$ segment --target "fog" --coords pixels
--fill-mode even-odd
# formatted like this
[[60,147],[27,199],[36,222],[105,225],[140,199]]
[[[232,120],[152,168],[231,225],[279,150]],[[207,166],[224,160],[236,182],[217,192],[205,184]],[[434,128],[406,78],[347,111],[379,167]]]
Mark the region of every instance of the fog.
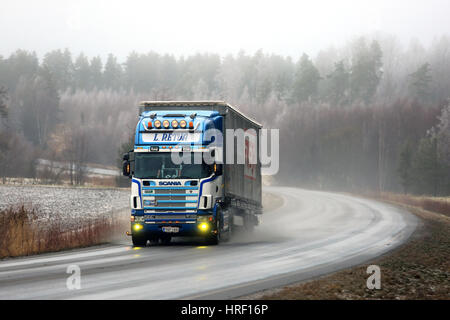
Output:
[[273,181],[313,189],[358,192],[406,192],[419,194],[450,195],[450,41],[449,2],[442,0],[416,1],[350,1],[274,2],[148,1],[46,1],[37,2],[19,1],[4,3],[0,15],[1,41],[0,52],[0,176],[4,182],[10,177],[28,177],[50,183],[62,183],[62,175],[37,172],[36,158],[71,163],[77,172],[70,175],[70,184],[85,184],[84,163],[111,166],[120,165],[120,155],[132,148],[133,129],[136,124],[137,105],[140,100],[225,100],[269,128],[280,129],[280,169]]
[[153,1],[137,0],[131,1],[43,0],[39,1],[17,0],[1,2],[0,23],[1,36],[0,55],[7,56],[19,48],[36,52],[41,58],[46,52],[56,49],[67,48],[75,54],[83,52],[89,56],[100,55],[105,59],[108,53],[114,53],[122,62],[131,51],[143,52],[154,51],[179,55],[188,55],[200,52],[213,52],[223,55],[241,50],[252,53],[260,49],[269,52],[298,58],[303,51],[313,56],[320,50],[330,46],[339,46],[357,36],[376,33],[394,34],[401,43],[406,44],[412,39],[417,39],[426,46],[435,38],[450,30],[450,2],[446,0],[404,0],[352,1],[348,0],[284,1],[209,1],[205,0],[185,1]]

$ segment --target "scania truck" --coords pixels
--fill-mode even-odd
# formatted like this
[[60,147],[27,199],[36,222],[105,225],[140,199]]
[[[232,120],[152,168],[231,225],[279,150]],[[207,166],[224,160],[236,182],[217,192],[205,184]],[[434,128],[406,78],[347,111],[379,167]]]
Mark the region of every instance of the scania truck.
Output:
[[259,223],[262,212],[261,191],[261,166],[258,153],[260,140],[258,131],[263,127],[227,103],[220,101],[145,101],[139,104],[139,119],[136,127],[134,149],[123,155],[123,174],[131,179],[131,233],[133,246],[144,246],[149,242],[155,244],[159,242],[168,243],[174,237],[201,237],[213,245],[229,240],[232,233],[238,229],[244,232],[251,232]]

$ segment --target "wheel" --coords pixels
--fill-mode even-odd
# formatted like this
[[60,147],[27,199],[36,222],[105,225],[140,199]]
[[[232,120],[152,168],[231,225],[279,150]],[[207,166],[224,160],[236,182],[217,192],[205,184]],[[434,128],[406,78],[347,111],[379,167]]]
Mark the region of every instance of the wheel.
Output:
[[162,237],[161,240],[162,244],[166,245],[170,243],[171,241],[171,236],[164,236],[166,237]]
[[159,239],[157,238],[150,238],[149,241],[150,241],[150,245],[157,245],[159,243]]
[[210,245],[217,245],[220,243],[221,237],[220,218],[219,220],[220,215],[218,214],[219,212],[216,215],[216,224],[214,232],[215,232],[207,237],[207,243]]
[[[229,211],[231,209],[228,209],[228,210],[223,212],[222,218],[222,228],[220,236],[220,242],[226,242],[230,241],[232,234],[233,230],[232,229],[233,222],[232,224],[233,217],[231,212]],[[226,232],[225,230],[225,221],[227,221],[228,225]]]
[[138,247],[142,247],[146,246],[147,241],[146,237],[145,237],[141,235],[132,235],[132,240],[133,246]]
[[244,219],[244,228],[247,233],[253,233],[255,227],[255,223],[252,217],[253,216],[251,216],[247,214]]
[[221,241],[226,242],[230,241],[231,239],[233,230],[232,229],[232,224],[229,220],[228,225],[228,230],[222,234],[221,235]]

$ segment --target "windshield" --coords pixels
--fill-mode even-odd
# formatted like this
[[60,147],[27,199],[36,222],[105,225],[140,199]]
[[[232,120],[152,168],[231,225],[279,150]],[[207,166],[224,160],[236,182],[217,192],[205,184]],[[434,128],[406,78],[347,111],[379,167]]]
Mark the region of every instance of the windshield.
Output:
[[205,163],[199,164],[194,164],[194,153],[191,153],[191,164],[184,163],[177,165],[172,162],[171,156],[171,152],[159,153],[135,153],[135,168],[134,177],[141,179],[198,179],[208,177],[212,174],[213,170],[212,166]]

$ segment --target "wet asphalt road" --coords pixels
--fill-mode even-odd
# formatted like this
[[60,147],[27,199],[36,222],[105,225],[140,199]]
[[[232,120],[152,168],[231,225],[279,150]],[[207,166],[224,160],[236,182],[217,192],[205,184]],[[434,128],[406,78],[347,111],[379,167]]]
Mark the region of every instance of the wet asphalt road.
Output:
[[[262,290],[314,277],[367,261],[392,249],[404,242],[416,227],[417,219],[404,210],[379,202],[338,194],[283,187],[269,187],[264,190],[282,197],[284,202],[282,206],[263,215],[261,224],[254,233],[237,235],[232,241],[215,246],[206,246],[200,241],[180,239],[169,245],[148,246],[144,248],[133,248],[127,238],[113,244],[25,258],[8,259],[0,262],[0,299],[224,299],[235,298]],[[81,271],[81,290],[69,290],[65,284],[69,276],[66,272],[69,265],[78,265]],[[363,283],[367,279],[354,279]]]

